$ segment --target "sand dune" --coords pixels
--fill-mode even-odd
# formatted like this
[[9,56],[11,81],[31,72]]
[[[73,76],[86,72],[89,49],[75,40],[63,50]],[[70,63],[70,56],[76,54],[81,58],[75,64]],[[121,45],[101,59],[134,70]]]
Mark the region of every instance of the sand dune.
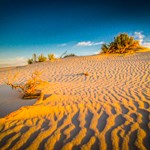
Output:
[[[46,96],[42,104],[35,103],[31,106],[25,106],[1,119],[0,120],[0,150],[10,149],[14,150],[18,149],[23,150],[23,149],[34,150],[38,149],[53,150],[72,150],[79,149],[86,150],[90,149],[95,150],[99,149],[104,150],[108,149],[119,150],[138,149],[143,150],[150,149],[150,89],[150,64],[150,53],[138,53],[131,55],[124,56],[112,55],[88,56],[82,57],[75,57],[58,60],[54,62],[47,62],[30,65],[22,68],[18,68],[8,71],[0,72],[0,83],[3,84],[7,77],[18,73],[18,77],[16,82],[22,83],[26,81],[36,69],[43,72],[42,79],[50,82],[50,85],[45,87],[41,87]],[[82,75],[83,72],[88,72],[89,76]]]
[[1,85],[0,88],[0,118],[1,118],[18,109],[22,107],[22,106],[26,106],[34,104],[36,101],[35,99],[31,100],[22,100],[22,96],[18,91],[12,90],[12,88],[8,86],[4,85]]

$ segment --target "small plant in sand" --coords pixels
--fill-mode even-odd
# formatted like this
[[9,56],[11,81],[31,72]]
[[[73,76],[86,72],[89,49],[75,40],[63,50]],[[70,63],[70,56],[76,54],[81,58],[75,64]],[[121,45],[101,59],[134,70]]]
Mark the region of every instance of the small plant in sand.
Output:
[[56,58],[54,54],[48,54],[48,58],[50,61],[54,61]]
[[15,78],[16,80],[17,75],[14,76],[13,79],[9,77],[8,76],[8,81],[5,83],[13,88],[11,89],[15,89],[22,93],[23,93],[23,98],[26,99],[31,99],[39,97],[41,95],[41,91],[39,89],[38,91],[38,86],[44,82],[44,80],[43,82],[40,78],[41,73],[37,71],[36,71],[32,74],[31,78],[32,79],[30,79],[23,85],[19,85],[14,83]]
[[83,75],[88,76],[90,75],[88,74],[90,73],[86,72],[84,73],[83,74]]
[[44,62],[48,59],[42,54],[38,56],[38,62]]
[[31,58],[32,59],[28,59],[27,63],[28,61],[28,64],[32,64],[33,63],[33,59]]
[[64,58],[71,57],[77,56],[75,54],[71,53],[72,54],[68,54],[64,56]]

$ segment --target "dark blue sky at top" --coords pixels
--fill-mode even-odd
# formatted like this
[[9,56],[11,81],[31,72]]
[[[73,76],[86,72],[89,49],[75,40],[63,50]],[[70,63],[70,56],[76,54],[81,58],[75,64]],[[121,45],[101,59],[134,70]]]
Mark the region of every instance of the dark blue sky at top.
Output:
[[[68,43],[76,43],[82,41],[101,41],[110,42],[114,36],[121,32],[132,33],[136,31],[142,31],[146,36],[150,36],[150,15],[149,0],[134,1],[136,0],[107,0],[103,1],[99,0],[75,0],[67,0],[69,1],[62,0],[48,1],[40,0],[42,1],[34,0],[0,0],[0,53],[4,55],[7,51],[11,51],[13,48],[14,53],[19,51],[16,47],[23,51],[25,47],[27,51],[31,51],[30,47],[41,47],[46,45],[53,46],[56,46],[56,51],[57,51],[57,44]],[[53,51],[55,51],[55,48],[53,47]]]

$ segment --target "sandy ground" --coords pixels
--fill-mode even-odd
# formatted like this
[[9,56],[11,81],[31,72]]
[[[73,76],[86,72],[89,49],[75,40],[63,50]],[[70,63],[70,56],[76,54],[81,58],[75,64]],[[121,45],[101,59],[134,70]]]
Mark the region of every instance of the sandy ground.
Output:
[[[80,149],[85,150],[90,149],[95,150],[99,149],[106,150],[112,149],[116,150],[120,149],[127,150],[139,149],[141,150],[150,149],[150,96],[150,52],[144,52],[125,56],[109,55],[90,56],[80,57],[75,57],[58,60],[54,62],[47,62],[35,64],[7,71],[0,72],[0,83],[2,84],[9,78],[17,73],[18,74],[17,83],[23,83],[30,78],[31,74],[36,70],[43,72],[42,77],[43,80],[50,82],[50,85],[45,87],[41,87],[47,98],[40,104],[36,103],[31,106],[25,106],[1,119],[0,120],[0,150],[9,149],[15,150],[17,149],[24,150],[22,149],[34,150],[38,149],[43,150],[61,150],[73,150]],[[8,95],[1,97],[0,101],[4,101],[6,98],[6,103],[3,107],[9,110],[8,101],[6,97],[10,97],[8,90]],[[16,94],[8,100],[11,101],[19,95]],[[84,76],[82,72],[88,72],[89,76]],[[0,89],[0,96],[4,91]],[[0,109],[5,110],[1,105]],[[21,100],[17,102],[21,104]]]
[[23,101],[22,96],[18,91],[12,90],[12,88],[10,87],[5,85],[1,85],[0,88],[0,118],[4,117],[10,113],[22,107],[22,106],[26,106],[34,104],[37,101],[35,100],[24,100]]

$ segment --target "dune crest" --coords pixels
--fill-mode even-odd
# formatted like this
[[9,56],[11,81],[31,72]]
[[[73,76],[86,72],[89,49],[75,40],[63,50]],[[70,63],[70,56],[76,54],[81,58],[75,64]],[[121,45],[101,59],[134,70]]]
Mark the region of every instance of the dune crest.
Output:
[[[62,150],[80,149],[84,150],[91,149],[95,150],[98,149],[106,150],[111,149],[119,150],[138,149],[143,150],[150,149],[149,138],[150,140],[150,101],[149,90],[150,86],[149,81],[150,76],[149,73],[150,53],[138,53],[126,56],[110,55],[90,56],[70,58],[63,59],[52,63],[48,62],[39,64],[35,64],[22,68],[10,71],[13,74],[19,71],[20,75],[17,82],[24,82],[31,74],[36,69],[42,71],[43,73],[42,79],[50,82],[51,83],[42,89],[45,94],[45,97],[42,103],[36,103],[31,106],[25,106],[1,119],[0,120],[0,149],[4,150],[7,149],[42,149],[49,150],[53,149],[57,150],[64,149]],[[3,83],[3,79],[5,79],[10,72],[5,71],[0,74],[0,82]],[[82,72],[88,72],[89,76],[84,76]]]

